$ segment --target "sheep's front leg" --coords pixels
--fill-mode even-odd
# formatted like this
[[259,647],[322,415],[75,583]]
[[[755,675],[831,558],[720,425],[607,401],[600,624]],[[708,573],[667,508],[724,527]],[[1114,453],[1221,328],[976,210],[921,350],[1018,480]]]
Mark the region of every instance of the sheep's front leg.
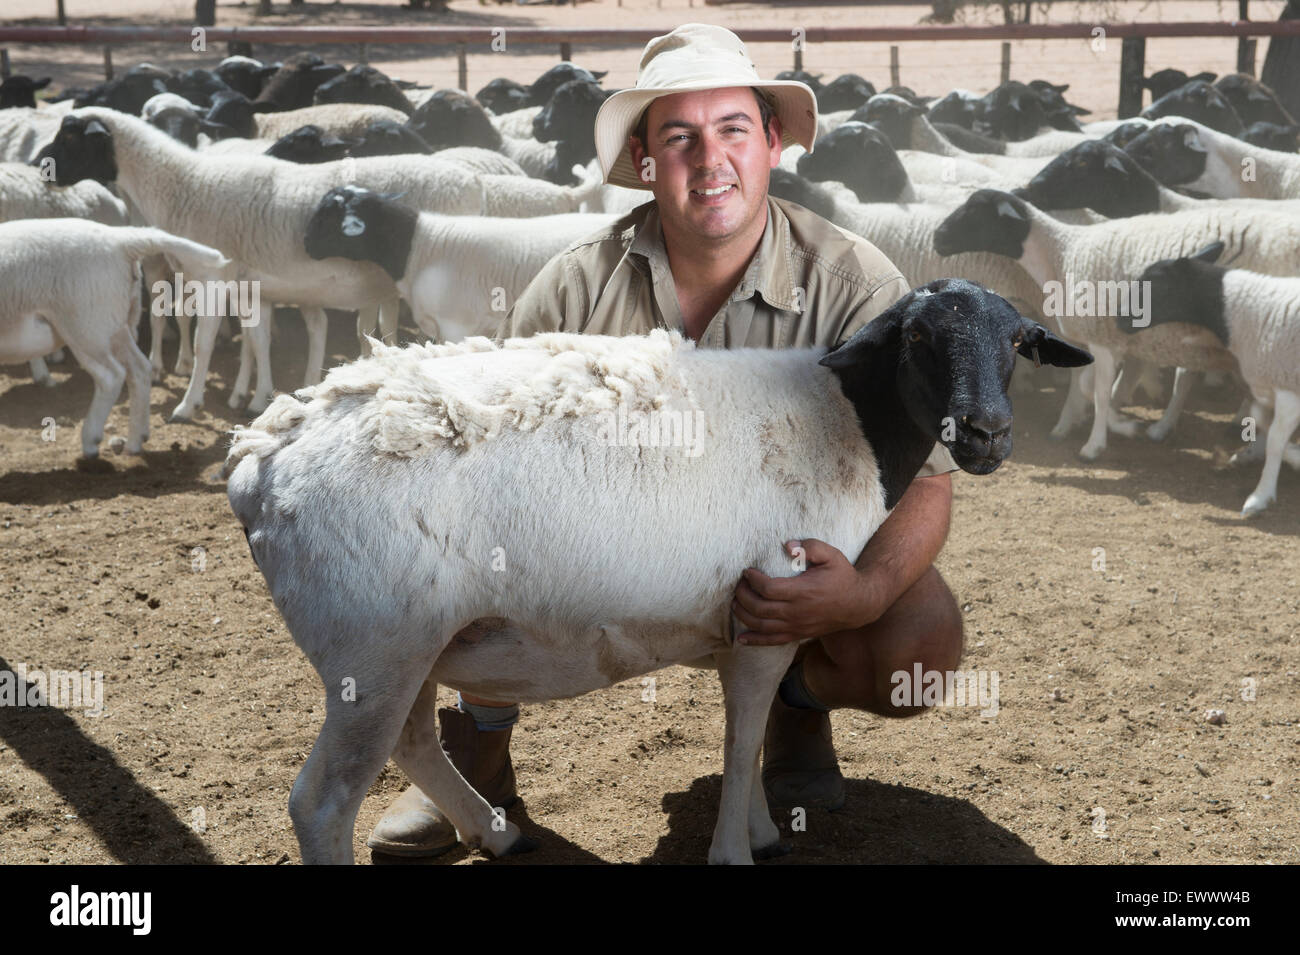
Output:
[[182,400],[172,412],[171,420],[191,420],[196,412],[203,404],[206,379],[220,325],[222,321],[221,316],[199,316],[195,341],[195,360],[188,387]]
[[437,683],[430,677],[423,685],[415,703],[411,708],[393,754],[393,759],[413,783],[430,798],[453,824],[462,843],[472,848],[481,848],[497,857],[531,850],[535,845],[472,788],[451,763],[441,745],[436,727]]
[[1088,348],[1094,356],[1093,377],[1094,419],[1089,439],[1079,452],[1080,456],[1087,460],[1096,460],[1106,448],[1107,426],[1110,416],[1110,394],[1114,379],[1115,361],[1113,354],[1108,348],[1089,343]]
[[1079,424],[1083,421],[1088,398],[1091,393],[1091,366],[1082,370],[1075,368],[1070,369],[1070,379],[1065,401],[1057,422],[1049,434],[1054,441],[1064,439]]
[[1284,453],[1292,434],[1300,423],[1300,394],[1279,388],[1275,390],[1273,420],[1268,432],[1265,465],[1258,484],[1243,506],[1242,516],[1249,517],[1258,514],[1267,508],[1276,498],[1277,480]]
[[179,335],[179,350],[174,372],[179,375],[186,375],[193,369],[195,359],[191,333],[191,322],[190,317],[178,312],[176,318]]
[[387,345],[396,345],[400,308],[400,299],[393,298],[380,304],[378,315],[379,329],[382,341]]
[[715,655],[725,698],[726,728],[721,804],[709,854],[709,864],[752,864],[754,852],[763,854],[779,844],[779,832],[767,811],[766,801],[761,792],[758,761],[769,710],[779,684],[795,655],[797,644],[791,643],[778,647],[750,647],[738,645],[728,652]]
[[304,376],[304,388],[319,383],[322,376],[325,354],[328,325],[325,310],[319,307],[299,307],[306,327],[308,340],[307,365]]
[[369,357],[371,353],[368,338],[373,337],[376,327],[379,321],[379,305],[374,305],[358,310],[356,327],[361,357]]
[[43,357],[39,357],[30,360],[29,365],[34,383],[47,387],[53,387],[55,383],[52,378],[47,365]]

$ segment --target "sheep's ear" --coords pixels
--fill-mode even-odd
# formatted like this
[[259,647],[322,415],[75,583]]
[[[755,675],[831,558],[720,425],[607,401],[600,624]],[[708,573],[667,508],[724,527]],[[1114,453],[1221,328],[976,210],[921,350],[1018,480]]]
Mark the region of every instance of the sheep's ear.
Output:
[[1192,255],[1188,258],[1199,260],[1208,263],[1215,263],[1218,259],[1224,250],[1225,246],[1224,242],[1216,240]]
[[1012,203],[1004,199],[999,201],[995,209],[996,213],[999,217],[1006,217],[1020,221],[1025,221],[1025,217],[1016,208]]
[[1110,168],[1115,170],[1124,175],[1127,171],[1122,161],[1112,153],[1107,155],[1103,165],[1106,168]]
[[1043,326],[1035,322],[1025,319],[1021,328],[1020,342],[1016,347],[1018,353],[1023,357],[1034,360],[1036,364],[1048,364],[1060,367],[1075,367],[1092,363],[1093,357],[1090,353],[1068,343]]
[[84,127],[84,135],[89,136],[101,136],[108,137],[111,135],[108,130],[100,121],[91,119]]
[[819,360],[819,364],[832,369],[841,369],[864,363],[872,354],[885,347],[892,336],[896,337],[901,319],[917,296],[914,290],[905,296],[858,331],[851,337]]
[[31,89],[34,90],[43,89],[50,84],[52,77],[45,77],[45,78],[35,81],[31,85]]
[[1192,127],[1186,127],[1183,132],[1183,143],[1186,148],[1194,152],[1207,153],[1206,147],[1201,143],[1199,135],[1196,129]]

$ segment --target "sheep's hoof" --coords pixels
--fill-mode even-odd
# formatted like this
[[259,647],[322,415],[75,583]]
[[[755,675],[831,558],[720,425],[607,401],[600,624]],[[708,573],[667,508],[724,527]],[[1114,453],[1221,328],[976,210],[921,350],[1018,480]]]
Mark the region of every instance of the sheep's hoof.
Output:
[[792,846],[781,841],[777,841],[766,846],[752,850],[752,854],[755,861],[763,861],[788,855],[792,852]]
[[185,422],[187,423],[193,421],[197,408],[191,408],[182,403],[176,407],[168,418],[169,423]]
[[522,834],[497,858],[513,855],[517,855],[535,851],[539,846],[538,842]]
[[34,379],[35,383],[43,387],[50,388],[55,387],[56,383],[52,376],[48,376],[38,379]]
[[1069,427],[1056,426],[1049,433],[1049,439],[1056,442],[1063,441],[1073,429]]
[[1256,517],[1265,511],[1271,502],[1271,499],[1252,494],[1246,501],[1241,512],[1241,517],[1247,519]]
[[1232,466],[1242,466],[1259,462],[1263,456],[1257,445],[1252,444],[1235,453],[1230,458],[1228,463]]
[[236,393],[232,393],[228,400],[228,407],[236,410],[242,407],[247,397],[247,394]]
[[1133,419],[1119,419],[1110,423],[1109,428],[1111,432],[1124,437],[1135,437],[1141,427],[1141,422]]
[[1098,459],[1104,449],[1104,446],[1098,446],[1086,445],[1078,451],[1078,455],[1081,459],[1089,461],[1094,461]]
[[1150,426],[1147,430],[1146,434],[1149,439],[1156,442],[1161,442],[1165,440],[1171,432],[1171,428],[1163,428],[1157,423]]
[[193,361],[191,360],[184,361],[178,360],[175,367],[175,374],[182,376],[188,376],[193,370]]

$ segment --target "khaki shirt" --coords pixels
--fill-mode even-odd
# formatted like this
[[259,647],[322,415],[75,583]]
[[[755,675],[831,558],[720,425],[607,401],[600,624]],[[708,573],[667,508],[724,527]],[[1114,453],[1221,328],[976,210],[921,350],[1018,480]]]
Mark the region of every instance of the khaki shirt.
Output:
[[[698,347],[830,348],[846,340],[911,289],[905,278],[881,251],[866,240],[839,227],[799,205],[769,196],[767,225],[756,252],[736,289],[707,324]],[[621,336],[645,334],[655,328],[685,331],[655,201],[649,201],[549,260],[508,312],[497,338],[522,337],[553,331]],[[917,476],[928,476],[957,470],[947,450],[938,443]]]

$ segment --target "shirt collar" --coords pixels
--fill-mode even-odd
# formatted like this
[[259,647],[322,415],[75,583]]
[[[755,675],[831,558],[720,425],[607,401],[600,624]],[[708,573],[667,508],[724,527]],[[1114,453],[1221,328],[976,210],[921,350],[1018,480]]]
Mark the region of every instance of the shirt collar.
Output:
[[[770,194],[767,198],[768,219],[760,244],[729,301],[735,302],[748,300],[757,292],[769,306],[799,314],[803,309],[796,303],[791,258],[791,237],[789,219]],[[672,277],[662,231],[662,227],[656,201],[648,205],[646,217],[635,233],[627,254],[647,267],[642,270],[652,276],[657,273]]]

